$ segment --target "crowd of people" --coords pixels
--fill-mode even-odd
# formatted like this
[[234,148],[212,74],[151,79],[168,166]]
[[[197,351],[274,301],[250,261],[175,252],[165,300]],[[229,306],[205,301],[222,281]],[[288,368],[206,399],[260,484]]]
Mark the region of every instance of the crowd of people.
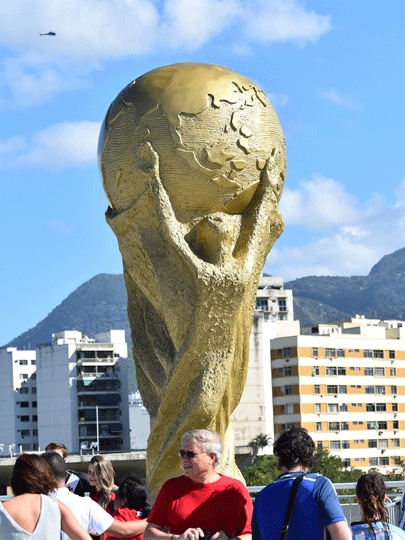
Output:
[[134,540],[323,540],[328,537],[335,540],[405,540],[405,531],[389,521],[384,480],[379,474],[371,473],[361,476],[355,488],[362,521],[347,524],[335,490],[329,479],[319,474],[309,472],[313,463],[315,447],[312,439],[304,428],[293,428],[280,435],[273,448],[281,470],[281,475],[258,494],[254,506],[248,490],[241,481],[226,476],[216,471],[223,451],[219,434],[206,430],[193,430],[184,434],[179,452],[183,474],[164,482],[151,509],[147,502],[147,493],[144,483],[134,475],[124,478],[117,487],[111,461],[103,455],[93,455],[89,463],[87,474],[69,470],[66,465],[68,450],[63,443],[50,443],[42,455],[24,453],[18,457],[12,472],[11,487],[14,497],[0,503],[0,540],[116,540],[123,537]]

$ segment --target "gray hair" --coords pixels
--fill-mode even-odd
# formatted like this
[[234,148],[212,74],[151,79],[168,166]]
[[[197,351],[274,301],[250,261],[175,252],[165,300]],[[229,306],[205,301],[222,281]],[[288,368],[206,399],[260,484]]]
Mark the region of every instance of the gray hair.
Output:
[[200,445],[203,452],[207,454],[215,454],[216,458],[214,464],[214,468],[218,465],[221,459],[222,455],[222,445],[221,440],[219,434],[210,430],[204,429],[197,429],[195,430],[191,430],[185,433],[182,437],[182,443],[186,437],[192,438],[197,441]]

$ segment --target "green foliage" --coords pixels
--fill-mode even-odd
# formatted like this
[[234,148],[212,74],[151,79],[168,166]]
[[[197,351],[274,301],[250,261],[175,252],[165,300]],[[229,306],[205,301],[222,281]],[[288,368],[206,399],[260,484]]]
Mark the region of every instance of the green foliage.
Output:
[[363,473],[363,471],[356,469],[352,469],[350,470],[345,467],[340,457],[333,455],[332,456],[328,450],[318,448],[315,455],[315,463],[310,471],[319,473],[329,478],[333,483],[356,482]]
[[263,455],[255,458],[254,462],[252,465],[245,467],[242,473],[248,486],[264,486],[275,480],[280,475],[280,470],[278,467],[278,459],[273,455]]
[[249,446],[254,447],[260,448],[264,448],[268,446],[272,443],[272,437],[268,435],[261,433],[255,437],[249,444]]

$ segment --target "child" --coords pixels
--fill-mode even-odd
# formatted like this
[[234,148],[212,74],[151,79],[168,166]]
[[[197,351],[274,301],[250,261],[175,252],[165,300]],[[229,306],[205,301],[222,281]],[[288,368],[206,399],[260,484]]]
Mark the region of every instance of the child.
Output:
[[[114,504],[115,509],[112,515],[116,519],[120,521],[145,520],[149,513],[150,508],[146,501],[147,497],[147,492],[140,480],[133,475],[131,475],[122,480],[119,485]],[[127,540],[142,540],[143,534],[140,534],[136,536],[127,537]],[[107,535],[103,535],[103,540],[117,540],[119,538]]]

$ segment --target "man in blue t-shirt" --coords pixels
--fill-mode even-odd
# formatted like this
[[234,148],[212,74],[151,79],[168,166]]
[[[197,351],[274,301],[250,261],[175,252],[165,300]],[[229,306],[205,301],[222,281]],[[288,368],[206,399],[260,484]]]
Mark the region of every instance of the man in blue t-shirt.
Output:
[[313,463],[315,446],[313,441],[306,430],[302,428],[292,428],[281,435],[274,444],[274,454],[278,459],[282,474],[272,483],[262,490],[256,498],[252,525],[253,529],[253,540],[279,540],[286,514],[290,492],[295,477],[306,473],[299,486],[289,523],[286,539],[313,540],[324,540],[325,526],[332,540],[352,540],[352,534],[344,516],[334,488],[330,480],[321,475],[307,472]]

